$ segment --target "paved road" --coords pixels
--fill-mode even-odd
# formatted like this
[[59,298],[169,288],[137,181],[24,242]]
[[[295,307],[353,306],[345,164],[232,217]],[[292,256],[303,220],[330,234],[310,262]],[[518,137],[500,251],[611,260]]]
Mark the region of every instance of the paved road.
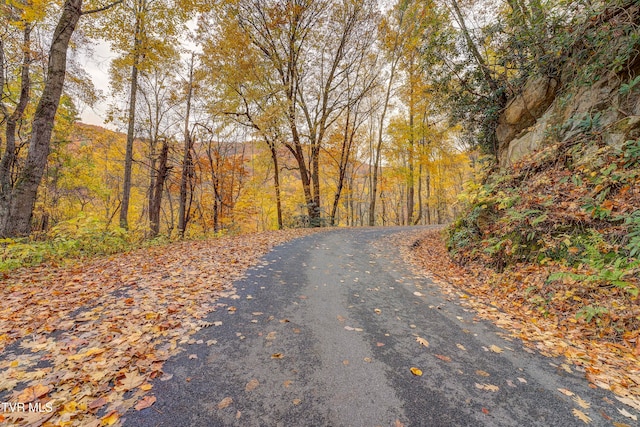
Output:
[[[330,231],[309,236],[277,247],[264,258],[264,264],[252,269],[244,280],[236,283],[238,299],[223,299],[207,321],[223,323],[202,330],[193,337],[203,344],[185,345],[186,351],[166,362],[164,372],[172,379],[154,382],[155,405],[139,412],[127,412],[125,426],[375,426],[585,426],[572,412],[576,408],[592,418],[591,426],[631,421],[618,414],[607,391],[591,389],[581,372],[569,373],[559,367],[562,361],[528,353],[517,340],[509,341],[497,335],[502,331],[446,298],[427,278],[415,277],[388,240],[394,233],[408,230],[372,228]],[[557,388],[569,389],[591,405],[584,409]],[[410,370],[413,366],[423,370],[423,376],[414,376]],[[429,346],[424,348],[416,340],[416,336],[427,339]],[[490,352],[491,345],[504,349],[503,353]]]

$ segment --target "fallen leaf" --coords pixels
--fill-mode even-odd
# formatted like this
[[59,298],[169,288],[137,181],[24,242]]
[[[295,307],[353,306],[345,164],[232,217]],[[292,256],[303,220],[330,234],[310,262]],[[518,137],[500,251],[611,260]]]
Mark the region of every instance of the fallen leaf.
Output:
[[218,409],[221,410],[227,408],[233,401],[234,400],[230,397],[226,397],[220,401],[217,406]]
[[343,359],[343,365],[349,365],[349,361],[345,359],[344,361]]
[[631,426],[625,423],[621,423],[613,421],[615,422],[611,423],[615,426],[613,427],[631,427]]
[[624,408],[622,409],[617,408],[618,412],[622,415],[635,421],[639,420],[638,419],[637,416],[630,413],[625,409]]
[[377,341],[376,346],[379,347],[385,346],[385,344],[380,342],[378,342]]
[[516,378],[520,381],[519,382],[526,384],[527,382],[527,380],[521,377]]
[[198,359],[198,358],[197,354],[190,354],[188,357],[189,360]]
[[491,375],[487,372],[482,370],[475,370],[476,374],[484,377],[488,377]]
[[393,427],[405,427],[405,426],[400,420],[396,419],[394,424]]
[[631,399],[633,398],[627,396],[625,397],[617,396],[616,394],[615,398],[619,401],[627,405],[632,407],[637,410],[640,411],[640,402],[636,399]]
[[489,410],[488,409],[483,407],[482,410],[483,413],[485,414],[489,414]]
[[419,369],[414,367],[411,367],[410,369],[411,373],[415,376],[422,376],[423,374],[422,370]]
[[574,396],[575,394],[569,390],[562,388],[558,388],[558,392],[559,391],[563,394],[567,395],[568,396]]
[[445,361],[446,362],[451,362],[451,358],[447,356],[438,354],[435,354],[434,356],[441,360]]
[[211,339],[213,340],[208,340],[206,341],[206,345],[209,346],[216,344],[217,344],[217,340]]
[[18,401],[22,403],[29,403],[45,395],[49,392],[50,388],[45,385],[39,384],[31,387],[28,387],[21,392],[18,396]]
[[274,359],[281,359],[285,356],[281,353],[275,353],[271,355],[271,358]]
[[145,409],[153,405],[156,401],[156,397],[154,396],[146,396],[140,400],[134,407],[137,411],[139,411],[143,409]]
[[245,391],[249,392],[254,390],[255,389],[259,386],[259,382],[256,378],[252,379],[247,383],[245,387]]
[[139,388],[144,391],[148,391],[152,389],[154,385],[147,383],[140,385]]
[[503,349],[495,345],[491,345],[489,348],[492,352],[497,353],[502,353],[503,351]]
[[571,399],[582,408],[585,409],[589,409],[591,405],[590,404],[590,403],[584,400],[580,397],[576,395]]
[[292,381],[290,380],[285,380],[283,383],[284,387],[287,388],[292,384]]
[[420,297],[425,296],[420,292],[417,291],[413,292],[413,295]]
[[104,397],[100,397],[100,398],[94,400],[87,405],[87,408],[91,411],[92,411],[101,407],[107,404],[108,402]]
[[379,315],[379,313],[380,315],[382,311],[380,309],[376,308],[375,307],[374,312]]
[[114,411],[112,411],[112,412],[106,415],[102,418],[101,419],[101,426],[109,426],[115,424],[118,420],[120,416],[119,416],[118,412]]
[[419,337],[417,337],[416,340],[419,344],[425,347],[429,347],[429,343],[426,339]]
[[292,401],[294,405],[299,405],[301,403],[301,399],[293,399],[293,401]]
[[461,344],[456,344],[457,348],[458,348],[463,351],[466,351],[466,348]]
[[117,390],[127,391],[137,387],[142,384],[146,381],[146,377],[137,373],[139,372],[132,371],[134,372],[129,372],[125,374],[125,378],[121,380],[120,385],[114,388]]
[[573,372],[570,366],[564,363],[559,366],[566,372],[569,373],[573,373]]
[[368,363],[371,363],[372,361],[372,359],[368,357],[365,357],[363,360]]
[[479,389],[488,391],[495,392],[499,391],[499,387],[495,385],[489,384],[483,384],[475,383],[475,387]]
[[586,424],[589,424],[592,420],[588,415],[581,411],[575,408],[572,411],[573,415],[582,421]]

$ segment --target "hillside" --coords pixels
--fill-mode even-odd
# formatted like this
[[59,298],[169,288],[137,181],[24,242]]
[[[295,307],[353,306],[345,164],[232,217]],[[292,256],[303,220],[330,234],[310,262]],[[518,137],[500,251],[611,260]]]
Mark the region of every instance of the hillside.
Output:
[[[447,246],[455,262],[484,283],[475,291],[492,294],[490,300],[505,311],[518,313],[520,319],[538,326],[553,336],[581,343],[613,364],[627,362],[636,366],[640,350],[640,140],[640,59],[637,29],[640,18],[640,4],[627,2],[622,6],[608,9],[584,22],[579,28],[567,28],[562,36],[576,40],[561,55],[555,75],[533,74],[523,84],[518,94],[509,100],[498,121],[499,161],[484,170],[478,184],[469,188],[466,195],[467,211],[447,230]],[[640,390],[640,385],[630,382],[616,387]]]

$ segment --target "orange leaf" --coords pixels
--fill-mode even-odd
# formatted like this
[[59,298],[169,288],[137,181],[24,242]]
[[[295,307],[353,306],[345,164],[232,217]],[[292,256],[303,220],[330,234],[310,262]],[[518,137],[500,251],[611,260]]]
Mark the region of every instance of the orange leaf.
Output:
[[27,387],[18,397],[19,402],[23,403],[27,403],[32,402],[48,393],[50,389],[49,387],[44,385],[39,384],[32,387]]
[[217,406],[219,410],[227,408],[233,401],[234,400],[230,397],[226,397],[220,401]]
[[451,358],[450,357],[438,354],[435,354],[434,356],[446,362],[451,362]]
[[143,398],[136,404],[134,408],[138,411],[145,409],[153,405],[156,401],[156,397],[154,396],[146,396]]

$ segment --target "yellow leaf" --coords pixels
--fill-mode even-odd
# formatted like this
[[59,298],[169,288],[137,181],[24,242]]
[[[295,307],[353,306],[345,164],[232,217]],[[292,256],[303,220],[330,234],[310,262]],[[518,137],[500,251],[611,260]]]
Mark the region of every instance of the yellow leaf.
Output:
[[630,413],[623,408],[624,409],[621,409],[617,408],[618,412],[622,415],[635,421],[637,421],[637,416]]
[[414,367],[411,367],[410,370],[413,375],[418,376],[422,376],[423,372],[419,369]]
[[574,408],[572,411],[573,415],[582,421],[586,424],[589,424],[592,420],[588,415],[579,410]]
[[417,337],[416,340],[417,342],[425,347],[429,347],[429,343],[426,339],[419,337]]
[[502,353],[503,351],[504,350],[495,345],[491,345],[489,348],[492,352],[497,353]]
[[274,359],[282,359],[284,357],[282,353],[275,353],[271,355],[271,358]]
[[488,391],[495,392],[499,391],[499,387],[491,384],[483,384],[475,383],[475,387],[479,389]]
[[112,412],[101,419],[101,426],[110,426],[114,424],[118,421],[119,417],[119,416],[118,412],[114,411]]
[[153,385],[148,383],[144,383],[146,384],[142,384],[139,388],[144,391],[148,391],[152,389],[153,387]]
[[566,389],[562,388],[558,388],[558,392],[559,391],[563,394],[567,395],[568,396],[574,396],[574,393]]
[[591,403],[587,402],[580,397],[576,395],[576,396],[572,398],[572,400],[584,409],[588,409],[590,408],[590,404]]

